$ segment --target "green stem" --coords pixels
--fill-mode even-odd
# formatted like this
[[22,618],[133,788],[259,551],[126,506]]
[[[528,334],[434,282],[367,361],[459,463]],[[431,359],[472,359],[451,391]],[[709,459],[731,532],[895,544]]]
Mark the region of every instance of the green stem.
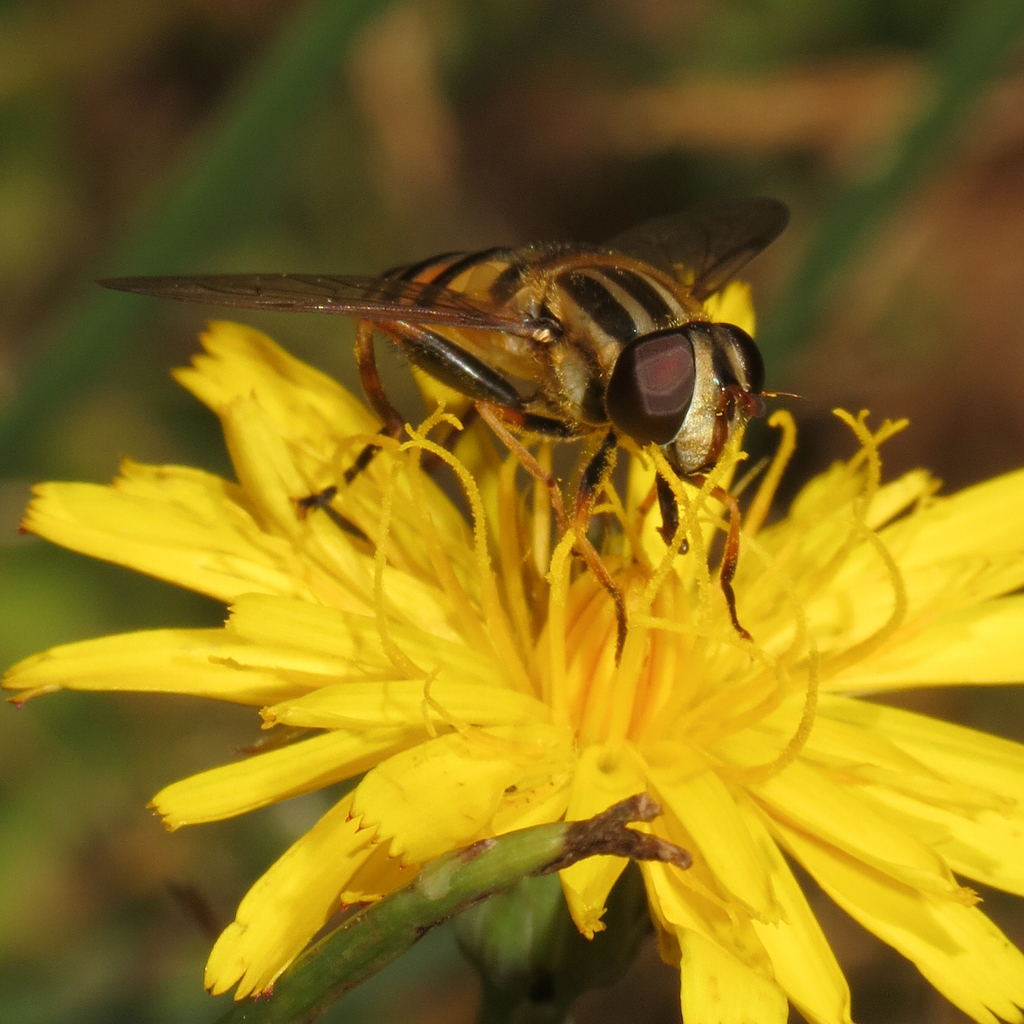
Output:
[[[254,180],[266,175],[286,146],[285,139],[303,121],[303,113],[338,72],[339,65],[355,34],[388,0],[317,0],[301,5],[253,77],[208,136],[183,159],[164,190],[165,197],[132,232],[107,263],[110,272],[123,275],[166,272],[199,253],[227,225],[238,221],[251,199]],[[45,353],[29,372],[0,416],[0,448],[9,474],[30,464],[33,436],[73,393],[100,376],[119,355],[146,314],[145,305],[85,283],[75,303],[63,313],[34,347]]]
[[557,871],[585,857],[600,854],[662,860],[687,868],[691,860],[686,852],[651,835],[628,829],[627,822],[653,819],[661,810],[646,794],[631,798],[586,821],[543,825],[484,841],[443,856],[422,869],[411,883],[353,915],[334,931],[308,950],[276,981],[271,996],[236,1003],[220,1020],[218,1024],[288,1024],[311,1021],[361,981],[371,976],[414,945],[426,932],[491,895],[507,890],[524,878]]
[[980,0],[963,5],[951,22],[936,56],[937,93],[927,110],[899,141],[887,166],[875,177],[849,185],[828,208],[808,246],[799,268],[759,336],[759,344],[774,362],[797,351],[807,342],[835,288],[839,272],[859,253],[866,241],[892,211],[937,166],[969,112],[970,106],[987,84],[1001,72],[1024,31],[1024,2],[1020,0]]

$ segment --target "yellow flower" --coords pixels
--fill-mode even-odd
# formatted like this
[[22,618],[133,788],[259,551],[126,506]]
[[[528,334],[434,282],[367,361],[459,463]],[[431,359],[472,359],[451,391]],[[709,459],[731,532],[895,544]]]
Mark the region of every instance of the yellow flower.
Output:
[[[113,487],[49,483],[38,488],[24,525],[55,542],[190,587],[231,605],[223,629],[151,631],[70,644],[23,661],[6,676],[17,700],[60,689],[144,690],[193,694],[261,707],[266,724],[307,728],[305,738],[167,786],[152,801],[170,828],[224,818],[365,773],[359,783],[255,883],[212,951],[205,980],[215,993],[237,985],[236,997],[266,990],[340,904],[378,897],[411,877],[410,868],[479,838],[563,817],[581,819],[645,789],[665,810],[649,828],[694,852],[691,871],[656,863],[642,865],[662,955],[680,967],[682,1010],[688,1024],[785,1021],[790,1003],[812,1022],[850,1021],[848,985],[786,860],[795,859],[855,919],[914,962],[934,986],[977,1021],[1022,1021],[1024,958],[984,914],[957,875],[1024,895],[1024,746],[864,699],[878,692],[948,684],[1018,682],[1024,674],[1024,596],[1007,596],[1024,584],[1024,471],[942,498],[923,470],[881,486],[878,447],[901,423],[875,430],[844,414],[860,450],[805,486],[786,516],[764,526],[775,486],[794,444],[792,419],[776,413],[783,441],[746,510],[736,587],[739,618],[755,640],[740,639],[709,566],[709,549],[723,512],[708,495],[737,468],[737,452],[725,458],[702,489],[676,483],[689,553],[669,556],[651,494],[658,453],[634,454],[621,490],[606,483],[596,515],[603,557],[628,600],[629,632],[617,665],[613,601],[571,552],[572,537],[553,537],[545,490],[517,486],[517,468],[481,426],[463,432],[452,455],[437,440],[452,424],[443,412],[390,445],[325,509],[300,516],[295,502],[336,482],[378,426],[351,395],[250,329],[219,322],[202,338],[207,352],[177,379],[220,416],[238,483],[184,467],[127,465]],[[568,907],[582,932],[594,934],[623,861],[599,856],[561,873]],[[752,327],[744,289],[734,286],[719,299],[715,313]]]

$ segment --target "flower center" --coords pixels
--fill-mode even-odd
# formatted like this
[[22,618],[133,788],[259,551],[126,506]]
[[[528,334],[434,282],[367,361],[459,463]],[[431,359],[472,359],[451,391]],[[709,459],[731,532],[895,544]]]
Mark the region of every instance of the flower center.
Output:
[[[419,453],[429,452],[453,470],[470,510],[475,578],[467,583],[440,545],[433,555],[439,578],[453,598],[453,620],[471,615],[465,641],[487,650],[506,686],[538,698],[550,707],[553,721],[571,727],[581,747],[601,743],[613,752],[626,743],[681,742],[713,759],[716,744],[769,719],[779,723],[777,757],[746,772],[759,778],[780,771],[797,755],[813,725],[819,677],[878,647],[898,626],[906,607],[905,589],[895,564],[865,518],[878,487],[878,444],[901,426],[889,423],[872,435],[860,419],[842,415],[862,445],[805,523],[792,515],[759,538],[784,469],[795,447],[795,426],[789,413],[778,410],[768,422],[781,430],[781,441],[748,506],[741,537],[741,556],[736,582],[739,616],[754,639],[740,636],[713,571],[716,536],[727,526],[714,489],[727,487],[743,457],[734,445],[697,487],[675,476],[658,448],[632,452],[625,485],[614,483],[609,473],[600,483],[588,533],[626,605],[628,628],[620,659],[616,657],[616,608],[611,593],[579,557],[580,538],[572,529],[560,537],[553,527],[549,493],[540,483],[524,489],[515,485],[521,470],[514,457],[469,469],[464,461],[426,436],[441,420],[458,421],[439,410],[402,447],[408,473],[417,477]],[[837,574],[856,545],[872,546],[891,581],[895,604],[889,620],[862,641],[844,647],[843,663],[821,658],[804,607]],[[678,529],[671,545],[662,538],[654,474],[668,480],[678,507]],[[826,544],[817,548],[806,539],[824,521]],[[387,554],[378,548],[377,572],[380,579]],[[385,541],[392,497],[384,501]],[[403,671],[421,671],[395,654]],[[542,447],[537,460],[546,467],[549,453]],[[733,493],[742,491],[750,479],[738,481]]]

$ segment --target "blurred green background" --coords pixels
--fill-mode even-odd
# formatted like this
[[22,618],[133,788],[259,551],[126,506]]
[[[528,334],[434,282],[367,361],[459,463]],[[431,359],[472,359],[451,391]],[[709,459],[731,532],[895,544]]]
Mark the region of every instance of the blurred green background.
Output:
[[[793,226],[751,269],[771,387],[799,392],[800,452],[788,489],[852,447],[828,411],[835,405],[912,419],[911,429],[885,447],[888,474],[923,463],[954,488],[1024,462],[1024,50],[1021,0],[332,0],[0,0],[0,661],[5,665],[54,643],[136,628],[221,622],[222,607],[16,533],[31,482],[52,477],[108,482],[123,457],[228,470],[214,418],[173,385],[166,371],[188,359],[207,311],[102,292],[90,282],[103,274],[263,270],[369,272],[444,250],[561,238],[598,241],[638,221],[703,199],[767,193],[791,204]],[[210,1021],[223,1009],[201,991],[201,969],[212,938],[258,873],[325,808],[325,796],[296,800],[235,822],[167,835],[144,804],[166,782],[225,760],[259,733],[251,712],[155,697],[63,695],[0,711],[0,1020],[11,1023]],[[472,1021],[478,990],[443,931],[335,1011],[334,1020]],[[853,987],[859,1022],[964,1021],[897,956],[869,939],[818,895],[813,896]],[[677,978],[647,949],[624,983],[581,1000],[577,1020],[677,1021]],[[354,384],[350,324],[322,317],[246,316],[300,355]],[[977,690],[917,695],[914,706],[1024,739],[1020,694]],[[1015,901],[987,893],[987,909],[1022,943],[1024,916]]]

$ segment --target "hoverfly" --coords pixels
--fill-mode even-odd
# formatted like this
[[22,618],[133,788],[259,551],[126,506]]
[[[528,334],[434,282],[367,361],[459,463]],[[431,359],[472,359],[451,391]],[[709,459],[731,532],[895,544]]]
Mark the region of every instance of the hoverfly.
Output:
[[[118,278],[99,283],[125,291],[204,304],[279,311],[336,313],[357,318],[356,357],[366,399],[383,423],[382,434],[399,437],[404,421],[388,399],[377,371],[373,342],[375,332],[389,337],[421,370],[465,396],[526,469],[549,488],[558,528],[576,531],[577,550],[616,601],[620,653],[627,627],[622,596],[585,532],[596,493],[620,435],[640,445],[659,444],[673,470],[700,485],[731,439],[754,417],[764,414],[764,365],[753,339],[738,326],[708,320],[702,303],[779,235],[788,222],[788,208],[775,200],[760,198],[700,206],[643,224],[600,246],[555,243],[444,254],[373,277],[291,274],[264,274]],[[523,434],[565,439],[599,434],[604,436],[581,476],[570,526],[555,477],[545,471],[517,436]],[[718,487],[711,493],[729,509],[729,526],[719,577],[736,631],[749,640],[737,617],[731,582],[738,558],[739,512],[735,498]],[[669,484],[659,476],[656,483],[664,539],[670,543],[678,525],[678,510]],[[297,501],[300,514],[328,505],[337,488]],[[347,484],[371,461],[376,448],[368,445],[345,474]]]

